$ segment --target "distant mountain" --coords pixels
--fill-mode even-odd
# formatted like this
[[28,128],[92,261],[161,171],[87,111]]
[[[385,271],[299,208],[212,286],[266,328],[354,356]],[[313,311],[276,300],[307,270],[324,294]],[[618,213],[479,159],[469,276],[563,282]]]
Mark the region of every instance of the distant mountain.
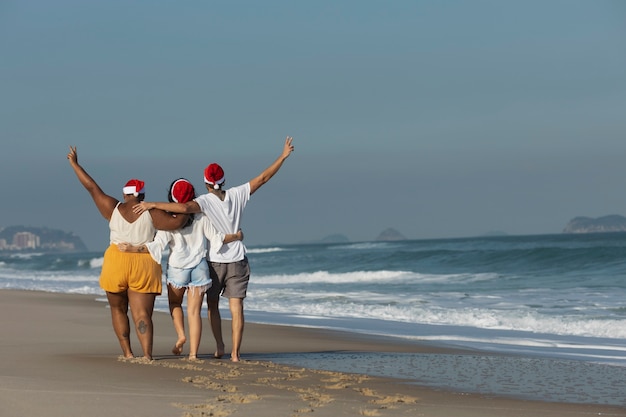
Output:
[[25,251],[32,250],[48,252],[81,252],[88,250],[81,238],[73,233],[55,229],[51,229],[43,227],[17,226],[10,226],[0,230],[0,250],[19,251]]
[[392,241],[407,240],[407,238],[399,232],[396,230],[392,228],[388,228],[381,232],[376,239],[376,241]]
[[609,215],[597,218],[584,217],[584,216],[574,218],[568,222],[563,231],[563,233],[592,233],[615,232],[622,232],[626,231],[626,217],[619,215]]

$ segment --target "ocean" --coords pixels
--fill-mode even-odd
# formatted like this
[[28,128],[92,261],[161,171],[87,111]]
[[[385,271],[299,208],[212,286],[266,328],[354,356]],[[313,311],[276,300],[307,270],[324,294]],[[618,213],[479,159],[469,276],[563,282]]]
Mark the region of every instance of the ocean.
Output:
[[[481,355],[389,355],[354,354],[349,362],[330,346],[328,353],[262,357],[276,362],[351,372],[359,369],[375,375],[399,377],[425,385],[554,401],[626,405],[623,383],[626,379],[626,233],[513,236],[324,244],[276,245],[247,248],[252,274],[245,306],[247,321],[253,322],[334,329],[477,350]],[[0,288],[84,294],[91,294],[104,302],[106,297],[97,284],[103,253],[42,254],[1,252],[0,257]],[[488,377],[476,381],[476,375],[487,375],[489,368],[512,369],[491,382]],[[524,366],[534,371],[525,373],[506,355],[525,358]],[[165,294],[157,299],[156,310],[168,312],[167,300]],[[448,372],[429,375],[434,359]],[[522,384],[510,381],[531,378]],[[210,336],[205,336],[203,343],[212,343]],[[376,363],[375,369],[366,369],[369,363]],[[253,341],[244,340],[244,360],[246,345]],[[230,317],[226,308],[222,316]]]

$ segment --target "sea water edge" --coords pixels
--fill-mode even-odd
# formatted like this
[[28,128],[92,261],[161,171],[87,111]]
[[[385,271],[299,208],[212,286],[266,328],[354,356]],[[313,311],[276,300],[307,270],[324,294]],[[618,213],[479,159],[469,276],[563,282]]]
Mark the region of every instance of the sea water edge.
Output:
[[[246,319],[251,322],[321,328],[361,333],[373,336],[475,350],[477,355],[428,355],[385,353],[368,354],[352,352],[334,353],[330,352],[278,357],[266,356],[267,360],[321,369],[340,370],[399,378],[429,386],[552,401],[625,405],[620,388],[626,359],[626,338],[590,336],[578,328],[575,335],[512,329],[486,328],[466,325],[418,323],[356,316],[348,309],[348,315],[336,315],[332,308],[325,314],[307,314],[259,309],[258,305],[277,297],[274,289],[257,301],[251,296],[247,303]],[[369,279],[375,283],[382,268],[379,260],[366,272],[360,264],[347,266],[342,253],[359,252],[366,261],[382,252],[388,257],[398,250],[430,251],[443,259],[458,257],[477,247],[484,252],[485,247],[494,247],[489,256],[530,257],[515,267],[521,270],[532,269],[536,263],[543,266],[535,275],[540,278],[550,275],[556,276],[567,296],[578,297],[577,292],[569,292],[576,284],[576,278],[604,289],[598,293],[600,301],[609,300],[612,317],[602,317],[603,322],[612,322],[610,329],[600,334],[613,334],[623,321],[624,311],[611,297],[623,299],[623,261],[621,257],[626,240],[623,236],[580,238],[542,236],[538,238],[429,241],[410,242],[406,245],[373,243],[296,247],[275,247],[252,249],[250,256],[260,281],[269,276],[269,289],[279,281],[294,281],[294,275],[284,273],[285,255],[309,256],[308,251],[332,258],[322,265],[315,258],[304,275],[307,280],[321,278],[314,270],[339,271],[321,277],[331,285],[347,277],[348,284],[367,287]],[[26,289],[94,295],[100,302],[106,299],[97,284],[98,269],[101,265],[101,254],[91,253],[79,256],[27,254],[15,256],[25,264],[38,263],[36,267],[15,265],[0,259],[0,288]],[[582,258],[568,270],[552,264],[545,252],[536,253],[539,246],[553,251],[555,246],[565,246],[570,253],[556,255]],[[469,289],[478,293],[489,291],[510,275],[483,276],[472,271]],[[167,312],[167,302],[164,294],[157,299],[157,310]],[[311,287],[302,287],[297,283],[297,294],[311,292]],[[439,280],[442,276],[429,274],[416,277]],[[451,253],[449,248],[461,245],[463,250]],[[505,253],[500,249],[502,241],[509,244]],[[292,289],[289,282],[279,291]],[[523,279],[537,279],[531,273]],[[439,308],[455,307],[444,303]],[[461,370],[474,370],[465,375]],[[79,267],[68,266],[76,261]],[[432,379],[433,372],[440,374]],[[473,375],[483,375],[478,380]]]

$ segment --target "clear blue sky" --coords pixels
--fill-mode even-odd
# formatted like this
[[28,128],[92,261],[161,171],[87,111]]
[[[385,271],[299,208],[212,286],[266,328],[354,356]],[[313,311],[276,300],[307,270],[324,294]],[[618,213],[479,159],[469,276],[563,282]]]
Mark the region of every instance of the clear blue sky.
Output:
[[109,229],[65,160],[69,144],[78,146],[79,160],[109,194],[118,196],[125,181],[133,176],[147,181],[147,200],[164,200],[169,181],[184,175],[202,189],[202,170],[210,161],[223,164],[229,185],[237,185],[254,177],[279,155],[286,135],[295,137],[296,150],[275,178],[252,197],[243,226],[248,245],[316,240],[338,232],[354,241],[371,240],[390,226],[412,239],[473,236],[497,230],[512,234],[558,233],[576,215],[626,214],[626,3],[618,0],[438,1],[185,1],[4,1],[0,3],[0,44],[2,91],[0,95],[0,182],[2,226],[18,224],[53,227],[78,233],[93,251],[106,248]]

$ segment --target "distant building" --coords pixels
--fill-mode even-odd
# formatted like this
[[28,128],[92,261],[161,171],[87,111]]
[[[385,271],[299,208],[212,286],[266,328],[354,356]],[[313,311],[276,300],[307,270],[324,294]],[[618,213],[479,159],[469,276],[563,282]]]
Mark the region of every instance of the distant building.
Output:
[[30,232],[19,232],[14,235],[13,240],[13,246],[19,249],[34,249],[40,246],[40,237]]

